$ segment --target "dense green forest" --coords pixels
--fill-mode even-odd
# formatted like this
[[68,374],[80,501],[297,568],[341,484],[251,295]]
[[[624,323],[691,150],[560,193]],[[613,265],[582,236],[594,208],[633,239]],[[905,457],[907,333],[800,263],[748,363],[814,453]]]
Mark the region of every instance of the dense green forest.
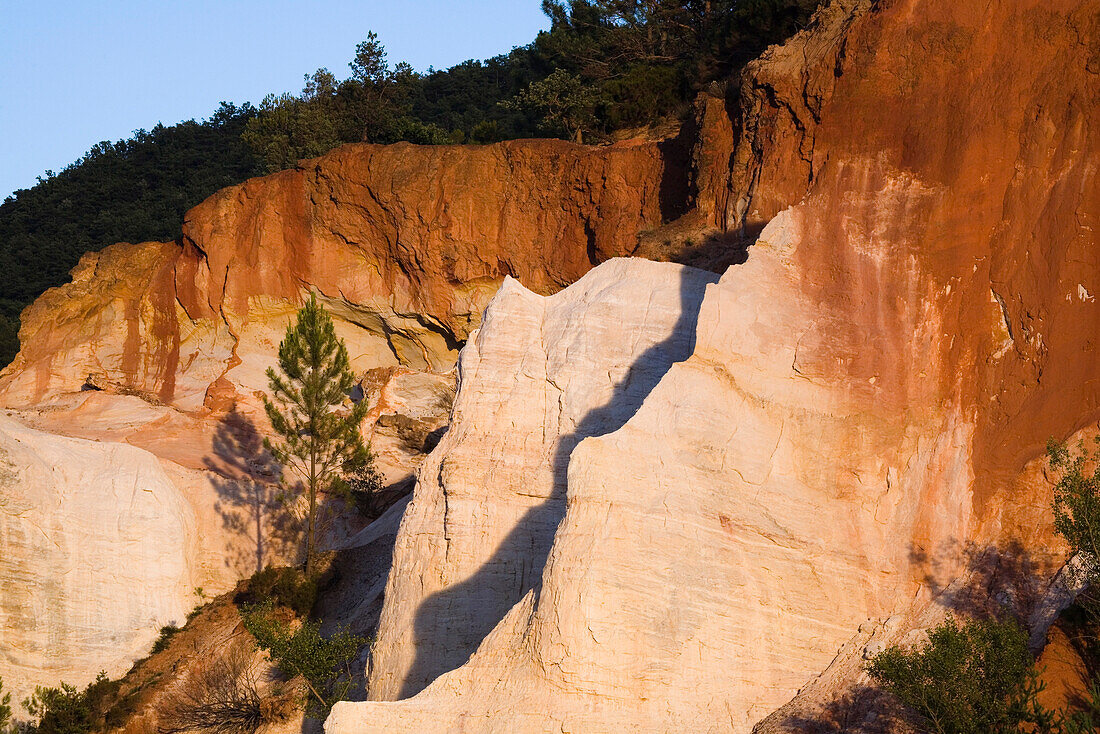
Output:
[[377,36],[370,32],[356,48],[345,80],[324,68],[307,75],[301,94],[268,95],[258,106],[224,104],[208,119],[138,131],[128,140],[100,143],[60,173],[47,172],[35,187],[17,192],[0,204],[0,366],[8,364],[17,352],[18,313],[44,290],[63,283],[81,255],[117,241],[169,240],[176,237],[185,211],[219,189],[258,174],[279,170],[348,142],[485,143],[524,137],[563,137],[589,143],[601,143],[617,130],[649,126],[684,115],[697,91],[715,83],[721,86],[767,46],[789,37],[806,22],[820,0],[542,0],[551,27],[527,45],[486,61],[468,61],[447,69],[418,73],[405,63],[391,64]]

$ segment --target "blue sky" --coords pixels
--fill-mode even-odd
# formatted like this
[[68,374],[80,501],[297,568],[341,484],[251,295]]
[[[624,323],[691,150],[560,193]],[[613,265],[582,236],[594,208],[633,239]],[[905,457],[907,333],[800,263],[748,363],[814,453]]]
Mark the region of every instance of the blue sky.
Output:
[[300,92],[304,74],[324,66],[343,79],[356,44],[373,29],[386,47],[391,63],[406,60],[419,70],[445,68],[467,59],[490,57],[527,42],[548,25],[537,0],[186,0],[0,0],[0,200],[16,189],[30,187],[45,170],[59,170],[100,141],[128,137],[133,130],[209,116],[221,101],[258,103],[267,92]]

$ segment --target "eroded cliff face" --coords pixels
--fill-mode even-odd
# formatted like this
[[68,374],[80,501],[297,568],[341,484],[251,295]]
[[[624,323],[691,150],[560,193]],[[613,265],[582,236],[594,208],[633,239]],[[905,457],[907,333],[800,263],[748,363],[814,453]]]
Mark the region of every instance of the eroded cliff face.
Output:
[[[409,700],[337,705],[326,731],[748,731],[779,706],[760,731],[798,731],[856,682],[862,653],[899,640],[947,611],[1003,602],[1036,621],[1049,611],[1052,577],[1064,559],[1051,531],[1041,454],[1047,437],[1066,438],[1097,422],[1100,368],[1093,345],[1100,313],[1092,294],[1100,284],[1096,236],[1100,207],[1100,10],[1095,1],[966,3],[948,0],[831,3],[806,32],[757,61],[742,80],[744,130],[733,160],[728,217],[748,229],[767,224],[744,265],[732,267],[703,298],[692,356],[670,368],[620,429],[583,440],[557,468],[566,475],[566,505],[538,583],[500,619],[492,618],[514,585],[481,587],[487,616],[441,632],[452,608],[434,602],[461,592],[470,574],[448,577],[454,561],[444,553],[427,565],[397,560],[382,617],[417,621],[381,629],[370,695],[389,700],[417,690],[424,680],[402,660],[458,660],[491,624],[472,657]],[[421,475],[412,506],[448,505],[449,455],[464,456],[463,435],[511,432],[513,421],[462,423],[499,398],[489,386],[518,370],[503,358],[500,375],[484,360],[460,389],[451,440],[429,460],[442,470]],[[428,523],[424,513],[409,512],[396,543],[459,547],[510,534],[487,507],[462,524]],[[486,497],[517,480],[504,501],[524,502],[523,468],[481,452]],[[519,554],[502,568],[493,548],[481,551],[488,576],[526,575],[539,553]],[[522,342],[529,330],[506,321],[488,320],[475,343]],[[562,380],[522,369],[514,379],[550,395]],[[524,297],[504,290],[489,310],[521,309]],[[640,305],[650,284],[643,273],[624,272]],[[579,297],[571,288],[553,297],[564,303]],[[467,467],[452,479],[460,496]]]
[[687,163],[679,147],[671,143],[631,142],[593,149],[557,141],[521,141],[490,146],[346,146],[291,170],[223,190],[187,214],[181,244],[117,245],[83,258],[71,284],[49,291],[24,313],[20,355],[0,380],[0,397],[7,405],[32,405],[55,393],[79,389],[85,383],[126,388],[187,410],[227,407],[234,398],[265,387],[264,369],[270,365],[288,319],[307,290],[314,287],[334,315],[359,369],[400,365],[443,371],[453,366],[459,346],[478,323],[482,309],[505,276],[514,276],[539,293],[550,293],[577,279],[598,262],[635,251],[642,230],[652,230],[685,210],[689,194]]
[[[637,251],[642,238],[700,203],[724,197],[725,178],[703,151],[732,138],[725,110],[704,104],[690,130],[675,141],[630,141],[593,149],[559,141],[520,141],[484,147],[347,146],[292,170],[226,189],[189,212],[178,243],[117,244],[82,258],[70,284],[47,292],[23,313],[22,352],[0,378],[0,401],[18,430],[30,430],[43,441],[80,439],[128,449],[159,465],[190,517],[172,532],[150,525],[183,564],[131,557],[131,539],[106,534],[95,553],[133,567],[133,574],[116,577],[108,561],[80,567],[78,583],[57,586],[51,576],[58,560],[21,542],[6,541],[0,585],[13,588],[20,609],[57,607],[72,611],[37,621],[44,628],[7,625],[0,646],[0,672],[9,687],[24,692],[35,683],[86,683],[101,669],[124,670],[166,621],[164,604],[186,611],[199,600],[192,588],[218,594],[265,564],[293,563],[296,545],[261,441],[267,425],[258,401],[281,339],[304,294],[314,288],[334,317],[372,409],[364,427],[393,500],[410,486],[412,474],[448,424],[458,349],[479,322],[485,305],[504,279],[512,275],[539,293],[551,293],[578,279],[598,262]],[[355,517],[328,540],[380,559],[347,583],[372,598],[332,613],[372,633],[397,517],[391,512],[392,531],[363,535]],[[55,494],[46,470],[0,487],[0,503],[21,507]],[[109,588],[121,595],[127,582],[159,590],[160,601],[136,592],[117,614],[100,614],[97,588]],[[49,526],[40,539],[59,548],[80,547],[87,528],[76,522]],[[6,536],[34,538],[41,524],[30,514],[5,517]],[[130,513],[124,497],[108,494],[96,523]],[[75,651],[67,668],[55,661],[89,637],[126,643]],[[74,490],[65,497],[65,516],[79,514],[85,494]],[[54,474],[67,476],[63,455],[53,451]],[[43,634],[63,647],[39,645]],[[9,650],[20,650],[17,662],[2,657]],[[113,463],[97,473],[105,482]]]
[[[1100,9],[1095,0],[832,0],[804,32],[751,65],[742,79],[738,127],[720,101],[703,98],[689,134],[679,140],[588,148],[557,142],[518,142],[478,148],[349,146],[299,168],[227,189],[189,213],[181,242],[119,245],[83,259],[72,284],[47,293],[24,315],[23,352],[0,379],[0,402],[26,427],[147,449],[196,519],[189,531],[187,510],[150,520],[178,548],[206,537],[197,564],[132,562],[155,579],[140,582],[177,590],[196,575],[222,585],[271,554],[260,495],[269,489],[244,447],[258,445],[256,391],[303,292],[315,287],[378,399],[371,421],[386,429],[393,480],[416,466],[401,446],[411,435],[425,445],[449,404],[448,368],[469,336],[452,427],[423,469],[398,534],[368,691],[377,700],[337,706],[328,731],[800,731],[857,680],[863,652],[903,638],[949,610],[997,600],[1040,622],[1050,617],[1053,573],[1064,560],[1050,530],[1041,447],[1049,436],[1064,438],[1095,426],[1100,365],[1093,354],[1099,311]],[[51,571],[25,557],[36,537],[33,514],[3,514],[22,606],[44,604]],[[168,612],[151,603],[93,620],[102,639],[146,640]],[[381,578],[371,574],[337,616],[365,631],[377,612]],[[43,470],[35,480],[0,486],[0,508],[22,506],[58,493]],[[401,506],[342,546],[384,556]],[[686,267],[614,259],[623,254],[741,264],[714,278]],[[144,558],[141,544],[115,538],[99,555]],[[55,671],[48,656],[18,663],[26,681]],[[115,588],[103,563],[91,567],[81,588]],[[47,634],[79,641],[81,626],[70,620]],[[131,508],[112,493],[108,518],[128,517]],[[509,275],[481,325],[480,310]]]
[[195,536],[196,514],[153,455],[132,446],[67,438],[32,430],[8,418],[0,416],[0,631],[0,663],[7,689],[20,701],[38,685],[55,686],[59,680],[89,680],[103,669],[115,677],[149,649],[161,625],[182,623],[195,602],[193,588],[203,584],[201,541]]
[[[146,655],[164,624],[182,625],[192,610],[265,566],[291,565],[299,561],[300,530],[272,473],[274,468],[263,446],[263,413],[250,401],[242,401],[229,412],[194,414],[150,402],[149,396],[118,394],[107,389],[59,395],[28,410],[5,411],[0,424],[0,676],[17,701],[34,691],[35,685],[86,684],[103,670],[116,677]],[[369,373],[364,381],[371,407],[364,429],[386,488],[378,498],[380,509],[404,494],[429,442],[446,426],[453,393],[453,376],[386,367]],[[324,540],[334,547],[355,547],[338,558],[343,585],[352,587],[330,613],[367,634],[373,633],[380,610],[366,596],[381,593],[397,523],[386,533],[378,522],[364,535],[362,517],[350,510]]]
[[552,540],[566,511],[565,470],[575,445],[587,437],[615,431],[630,417],[670,365],[690,355],[697,315],[705,285],[718,279],[713,273],[665,263],[619,259],[604,264],[555,297],[541,297],[509,279],[486,310],[484,327],[463,351],[460,366],[460,397],[452,413],[453,425],[421,470],[417,495],[405,514],[404,529],[395,551],[379,635],[387,642],[376,649],[372,668],[371,697],[388,699],[411,696],[440,675],[465,662],[495,623],[540,582]]

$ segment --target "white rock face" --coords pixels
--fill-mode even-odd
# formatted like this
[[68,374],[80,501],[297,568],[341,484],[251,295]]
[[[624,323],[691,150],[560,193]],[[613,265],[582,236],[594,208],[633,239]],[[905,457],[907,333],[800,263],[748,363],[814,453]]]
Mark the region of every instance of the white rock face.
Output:
[[194,604],[192,563],[198,555],[195,515],[154,456],[134,446],[61,437],[30,429],[8,418],[0,417],[0,675],[16,701],[33,691],[34,686],[87,681],[103,670],[113,677],[122,674],[137,659],[146,655],[161,626],[171,623],[182,624]]
[[[147,654],[162,625],[182,622],[194,605],[228,590],[264,565],[285,565],[297,562],[301,538],[271,479],[261,433],[266,424],[254,393],[227,412],[188,413],[132,395],[88,390],[56,395],[28,410],[10,410],[0,425],[0,577],[0,676],[17,701],[39,684],[57,685],[60,680],[83,687],[102,669],[116,676]],[[365,425],[387,485],[407,482],[423,457],[423,441],[445,428],[454,390],[454,375],[422,373],[405,368],[385,367],[372,370],[363,384],[373,408]],[[401,509],[395,508],[383,539],[356,540],[359,558],[347,572],[366,590],[330,616],[357,625],[355,630],[373,634]],[[352,515],[334,526],[325,542],[338,545],[362,528],[362,519]]]
[[633,413],[672,363],[687,357],[694,341],[694,323],[705,285],[717,276],[678,265],[615,259],[595,269],[568,289],[548,298],[531,293],[514,280],[507,281],[487,309],[483,328],[461,353],[459,397],[454,408],[452,427],[421,469],[414,499],[405,515],[394,556],[395,574],[390,575],[370,686],[371,698],[391,699],[414,694],[439,675],[464,663],[482,640],[516,603],[539,584],[552,539],[565,512],[565,473],[572,450],[584,438],[617,430]]
[[[329,734],[377,731],[747,731],[825,667],[863,621],[906,609],[922,587],[911,578],[912,549],[966,536],[970,512],[969,426],[947,407],[914,399],[908,412],[897,411],[889,396],[825,369],[841,348],[821,326],[831,315],[797,286],[789,266],[801,235],[797,210],[775,218],[748,259],[706,290],[691,358],[677,365],[672,353],[650,362],[651,346],[678,332],[691,344],[692,325],[680,323],[672,280],[696,276],[653,263],[615,262],[600,266],[571,288],[545,301],[509,285],[493,303],[481,333],[463,354],[460,387],[451,432],[426,464],[399,537],[371,680],[372,699],[414,694],[430,676],[462,662],[468,646],[482,642],[468,663],[443,675],[408,702],[339,704],[325,726]],[[914,310],[906,366],[936,377],[935,351],[921,346],[938,332],[934,316]],[[600,388],[603,353],[615,354],[616,376],[632,375],[631,362],[650,372],[630,401],[613,399],[614,376]],[[571,451],[561,451],[590,412],[614,414]],[[568,463],[566,510],[533,514],[558,496],[553,472]],[[542,547],[553,536],[545,566]]]
[[[255,414],[234,413],[204,420],[129,396],[90,391],[61,397],[37,410],[0,416],[0,676],[17,701],[38,685],[87,684],[102,670],[117,678],[147,654],[164,624],[182,625],[193,607],[227,590],[265,564],[281,565],[297,558],[297,537],[284,531],[288,514],[275,499],[276,489],[247,476],[263,439],[253,428]],[[64,437],[62,430],[83,435]]]

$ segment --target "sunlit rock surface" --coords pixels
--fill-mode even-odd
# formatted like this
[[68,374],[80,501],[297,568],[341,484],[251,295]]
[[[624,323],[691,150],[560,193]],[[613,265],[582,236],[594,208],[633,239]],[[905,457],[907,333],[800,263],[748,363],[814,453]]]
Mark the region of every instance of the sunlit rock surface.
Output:
[[573,448],[584,438],[614,431],[626,421],[672,363],[690,355],[695,322],[705,285],[718,279],[714,274],[682,266],[619,258],[602,265],[565,290],[548,298],[533,293],[510,279],[487,308],[484,326],[465,348],[460,365],[460,390],[452,428],[422,468],[413,501],[405,514],[393,562],[400,572],[391,574],[373,667],[370,696],[384,699],[412,695],[442,673],[462,664],[496,623],[541,579],[547,553],[566,508],[565,473]]
[[[164,473],[193,510],[195,528],[181,547],[170,534],[162,537],[167,554],[183,554],[191,565],[176,575],[181,588],[220,592],[264,564],[292,562],[296,546],[261,442],[267,425],[258,399],[282,338],[304,294],[314,288],[331,313],[363,382],[354,399],[365,394],[372,407],[364,432],[373,446],[390,501],[411,487],[413,473],[447,428],[458,348],[479,322],[484,305],[507,276],[517,277],[537,292],[551,293],[574,281],[600,261],[635,251],[642,231],[651,231],[704,196],[690,186],[683,147],[636,139],[599,149],[557,141],[522,141],[489,146],[347,146],[292,170],[225,189],[189,212],[177,243],[118,244],[85,256],[73,272],[73,282],[46,293],[23,313],[20,356],[0,376],[0,401],[24,425],[55,434],[141,447],[159,458]],[[105,617],[101,637],[151,640],[161,625],[158,615]],[[52,676],[53,652],[45,648],[37,662],[5,677],[9,688]],[[8,565],[31,563],[33,583],[52,584],[51,569],[20,556],[24,548],[11,548]],[[332,544],[344,545],[363,527],[354,515],[333,529]],[[87,569],[86,584],[115,583],[109,567]],[[20,490],[34,496],[50,490],[36,479]],[[97,671],[72,671],[68,683],[83,684]],[[76,634],[63,616],[56,621],[56,635]],[[377,621],[377,608],[355,623],[370,626]],[[0,636],[0,656],[13,638]],[[366,580],[378,575],[373,567],[362,571]],[[0,587],[12,580],[0,572]],[[107,505],[106,514],[126,511]]]
[[[708,288],[697,320],[695,353],[666,373],[621,429],[580,442],[569,457],[565,509],[538,582],[483,638],[473,657],[407,700],[338,704],[326,731],[751,731],[802,731],[827,708],[844,713],[864,652],[900,640],[943,613],[1007,604],[1027,619],[1044,606],[1064,549],[1053,539],[1041,459],[1047,437],[1070,437],[1100,418],[1100,364],[1094,352],[1100,317],[1096,231],[1100,224],[1100,61],[1100,18],[1095,1],[959,3],[953,0],[872,3],[831,2],[806,31],[751,66],[742,80],[744,128],[731,173],[730,221],[763,231],[746,260]],[[416,522],[410,513],[397,540],[446,547],[506,537],[506,530]],[[415,659],[421,640],[406,629],[383,628],[371,692],[390,699],[409,693],[390,681],[387,659]],[[429,565],[395,563],[390,584],[447,590],[446,555]],[[513,324],[486,323],[479,340],[524,341],[532,327],[518,319]],[[502,459],[480,470],[484,492],[523,474]],[[468,430],[508,436],[513,421],[465,426],[457,410],[452,435]],[[485,629],[454,616],[453,639]],[[855,731],[875,723],[873,711],[846,724]],[[446,443],[428,461],[448,471]],[[418,611],[433,615],[431,595]]]
[[[1087,433],[1100,417],[1100,17],[1095,0],[832,0],[804,32],[748,67],[738,89],[736,125],[708,96],[698,107],[699,135],[691,141],[632,142],[592,149],[559,141],[481,147],[348,146],[298,168],[224,190],[189,213],[179,242],[119,245],[90,256],[23,315],[23,352],[0,377],[0,403],[21,423],[161,470],[194,516],[194,537],[111,482],[106,506],[49,531],[50,544],[86,520],[110,526],[105,558],[145,546],[119,531],[132,509],[158,538],[164,575],[112,591],[138,611],[103,610],[106,603],[60,618],[51,639],[117,639],[118,661],[152,638],[194,584],[214,588],[276,555],[256,391],[303,293],[315,288],[334,313],[355,367],[380,394],[370,425],[389,481],[404,481],[441,436],[457,350],[502,282],[509,318],[490,318],[469,350],[453,424],[420,474],[421,493],[398,532],[370,695],[409,700],[340,705],[329,731],[793,731],[851,692],[864,652],[903,638],[948,610],[1012,604],[1024,617],[1050,619],[1050,586],[1063,551],[1052,537],[1041,450],[1047,439]],[[12,496],[86,506],[83,474],[99,460],[72,462],[52,448],[70,440],[5,427],[13,472],[25,479]],[[741,238],[760,238],[743,264],[735,264],[698,302],[674,300],[668,266],[605,264],[582,280],[607,287],[554,294],[611,257],[692,249],[701,262],[742,263]],[[59,581],[41,560],[60,552],[23,545],[0,557],[0,589],[59,589],[61,608],[115,586],[108,563]],[[19,690],[29,681],[95,672],[56,671],[56,655],[0,671]],[[348,527],[338,541],[382,556],[396,525],[396,511],[375,532]],[[338,616],[366,632],[382,579],[364,572],[357,603]],[[26,653],[3,626],[0,656]],[[142,584],[178,590],[143,602]]]
[[88,385],[123,388],[187,410],[228,408],[232,400],[267,385],[263,375],[303,294],[314,288],[336,319],[338,335],[347,340],[356,370],[398,365],[444,372],[454,364],[460,344],[478,323],[484,306],[506,276],[516,277],[537,292],[550,293],[576,280],[599,261],[635,252],[642,230],[652,230],[685,210],[689,199],[686,162],[680,153],[666,155],[658,142],[633,141],[597,148],[546,140],[479,146],[348,145],[287,171],[224,189],[187,213],[179,243],[118,244],[81,258],[70,284],[49,290],[22,314],[21,353],[0,378],[0,404],[28,407],[51,395]]

